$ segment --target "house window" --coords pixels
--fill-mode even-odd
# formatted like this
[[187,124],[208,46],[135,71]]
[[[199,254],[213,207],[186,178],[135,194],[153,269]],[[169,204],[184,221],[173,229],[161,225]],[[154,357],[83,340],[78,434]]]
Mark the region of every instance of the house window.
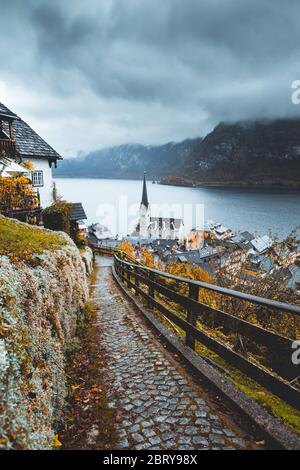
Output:
[[32,174],[32,183],[33,187],[42,187],[44,186],[43,175],[43,171],[39,170],[40,171],[34,171]]

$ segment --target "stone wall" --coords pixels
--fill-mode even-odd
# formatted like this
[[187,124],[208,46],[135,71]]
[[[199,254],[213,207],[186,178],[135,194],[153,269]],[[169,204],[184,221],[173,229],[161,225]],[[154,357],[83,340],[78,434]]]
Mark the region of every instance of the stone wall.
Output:
[[85,265],[88,276],[91,273],[93,269],[94,257],[92,249],[87,246],[80,250],[81,256]]
[[61,234],[65,244],[53,251],[45,251],[32,259],[30,263],[21,260],[12,262],[8,256],[0,256],[0,449],[51,449],[58,421],[62,413],[66,391],[66,381],[65,358],[75,332],[77,319],[83,309],[88,297],[88,289],[86,269],[78,250],[72,241],[65,234]]

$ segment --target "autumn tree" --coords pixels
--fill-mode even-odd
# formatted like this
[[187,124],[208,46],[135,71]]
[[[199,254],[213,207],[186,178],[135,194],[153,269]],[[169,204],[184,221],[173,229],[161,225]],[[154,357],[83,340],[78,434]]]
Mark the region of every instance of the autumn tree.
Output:
[[[167,264],[166,268],[167,272],[178,277],[186,278],[195,281],[199,281],[210,284],[214,284],[214,279],[204,270],[200,267],[196,265],[189,263],[182,263],[174,262]],[[211,291],[205,289],[199,288],[199,300],[213,307],[217,307],[217,296]],[[180,290],[183,295],[188,295],[188,285],[181,284]]]
[[24,176],[8,177],[0,176],[0,212],[4,214],[9,211],[13,210],[24,209],[33,209],[37,207],[39,202],[37,195],[32,188],[30,179]]
[[150,268],[155,268],[156,266],[155,267],[154,257],[152,253],[145,249],[141,251],[140,256],[140,260],[142,264]]
[[133,245],[128,241],[126,240],[122,242],[121,243],[119,246],[119,250],[124,252],[125,253],[129,256],[133,258],[135,257],[135,253]]
[[[0,213],[7,216],[11,211],[26,210],[32,210],[38,207],[39,201],[37,194],[34,192],[30,178],[22,173],[15,173],[15,175],[7,177],[3,174],[5,170],[12,162],[2,153],[0,157],[0,164],[2,164],[0,175]],[[33,165],[28,160],[22,164],[30,173],[33,169]]]

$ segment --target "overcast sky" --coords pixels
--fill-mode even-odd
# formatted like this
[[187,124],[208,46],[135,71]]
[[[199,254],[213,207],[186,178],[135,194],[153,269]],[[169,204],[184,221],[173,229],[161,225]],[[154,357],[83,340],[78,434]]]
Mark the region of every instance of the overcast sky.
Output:
[[291,105],[291,82],[300,78],[300,0],[177,0],[0,0],[0,49],[1,53],[0,100],[33,126],[50,144],[64,156],[74,156],[81,152],[129,142],[152,144],[205,135],[220,121],[262,117],[274,117],[300,114],[300,106]]

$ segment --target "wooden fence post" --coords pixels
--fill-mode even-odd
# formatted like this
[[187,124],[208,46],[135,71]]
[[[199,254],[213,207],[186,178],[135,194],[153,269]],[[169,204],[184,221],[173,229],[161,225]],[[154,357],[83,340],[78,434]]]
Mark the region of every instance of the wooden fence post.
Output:
[[[155,292],[155,290],[153,286],[149,285],[148,290],[148,295],[154,298]],[[151,281],[154,281],[155,279],[155,273],[154,273],[150,271],[149,273],[149,277]],[[149,308],[153,308],[153,304],[150,298],[148,301],[148,306]]]
[[131,282],[130,273],[130,267],[128,267],[127,276],[127,285],[129,289],[130,287],[130,280]]
[[[138,277],[135,276],[135,287],[136,285],[135,293],[138,294],[138,289],[137,289],[139,286],[139,281]],[[136,274],[138,274],[137,272]]]
[[[197,322],[197,313],[193,311],[195,310],[191,307],[187,309],[187,320],[192,326],[196,326]],[[197,285],[191,284],[189,286],[189,298],[193,299],[198,301],[199,295],[199,288]],[[190,347],[191,349],[195,350],[195,340],[192,334],[188,332],[186,332],[186,345]]]

